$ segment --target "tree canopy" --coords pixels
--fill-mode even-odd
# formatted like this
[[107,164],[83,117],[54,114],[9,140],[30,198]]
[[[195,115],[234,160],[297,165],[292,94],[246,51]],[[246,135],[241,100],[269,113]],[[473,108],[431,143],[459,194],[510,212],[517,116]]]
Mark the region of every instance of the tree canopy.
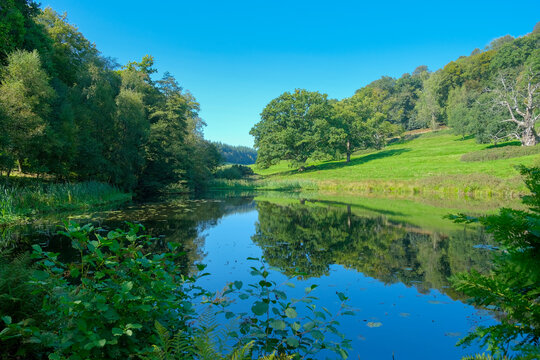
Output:
[[3,0],[0,9],[2,20],[0,27],[0,168],[9,174],[15,165],[21,171],[51,176],[61,180],[93,180],[106,181],[128,190],[150,193],[172,188],[187,190],[201,189],[221,159],[214,146],[203,138],[204,121],[198,116],[199,105],[193,96],[182,88],[171,74],[165,73],[162,79],[156,80],[153,56],[146,55],[139,61],[132,61],[121,67],[110,59],[103,57],[92,43],[73,25],[69,23],[66,14],[60,15],[50,8],[42,10],[32,0]]

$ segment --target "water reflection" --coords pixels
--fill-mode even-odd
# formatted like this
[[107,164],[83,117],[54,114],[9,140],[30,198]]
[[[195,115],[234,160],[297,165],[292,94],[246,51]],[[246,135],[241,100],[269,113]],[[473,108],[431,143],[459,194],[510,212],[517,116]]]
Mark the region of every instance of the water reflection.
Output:
[[[324,201],[293,199],[269,201],[249,195],[245,196],[200,200],[170,199],[160,202],[132,205],[115,211],[71,216],[81,223],[92,222],[107,229],[125,227],[124,221],[143,223],[151,236],[156,238],[155,246],[165,250],[168,241],[180,244],[179,250],[186,253],[183,264],[186,272],[194,271],[194,262],[207,263],[212,277],[205,278],[205,287],[218,291],[229,281],[240,280],[247,284],[252,280],[249,274],[251,264],[244,260],[250,256],[263,256],[269,264],[280,270],[271,276],[281,278],[301,273],[298,279],[300,291],[314,281],[321,286],[318,295],[322,306],[331,307],[335,301],[335,289],[346,292],[351,298],[351,305],[360,309],[359,315],[342,323],[343,330],[353,341],[354,359],[358,353],[363,358],[389,358],[395,349],[397,358],[430,358],[451,359],[458,358],[465,353],[453,347],[457,339],[480,321],[493,321],[491,317],[453,299],[461,299],[448,285],[448,276],[473,268],[482,271],[490,267],[490,240],[481,228],[465,227],[443,222],[438,214],[456,211],[413,206],[417,213],[407,211],[413,207],[398,206],[391,200],[385,203],[352,199],[349,205],[341,199]],[[61,219],[46,222],[3,230],[3,244],[8,244],[19,251],[24,251],[33,243],[38,243],[69,258],[70,245],[53,234]]]
[[263,251],[264,257],[269,264],[280,269],[289,276],[299,273],[306,277],[318,277],[329,274],[330,265],[338,264],[389,284],[400,282],[408,286],[415,286],[422,294],[434,288],[455,296],[448,287],[448,277],[453,274],[474,268],[479,270],[488,269],[490,262],[489,250],[475,248],[475,244],[489,242],[488,238],[481,228],[473,229],[463,229],[447,232],[428,231],[392,221],[383,215],[370,217],[354,215],[349,205],[346,210],[333,207],[312,207],[301,203],[283,206],[267,202],[257,202],[258,220],[253,240]]

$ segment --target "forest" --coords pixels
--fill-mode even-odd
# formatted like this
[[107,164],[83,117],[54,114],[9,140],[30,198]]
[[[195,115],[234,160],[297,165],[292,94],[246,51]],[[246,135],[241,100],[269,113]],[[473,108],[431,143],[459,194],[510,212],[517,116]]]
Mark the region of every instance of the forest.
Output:
[[344,155],[348,163],[353,152],[366,149],[381,149],[393,138],[414,129],[450,127],[454,133],[464,137],[473,137],[480,143],[498,143],[510,140],[517,140],[524,146],[535,146],[539,140],[538,134],[540,91],[540,22],[531,33],[517,38],[507,35],[496,39],[483,49],[474,49],[471,54],[450,62],[437,71],[431,71],[425,66],[419,66],[411,73],[405,73],[399,79],[384,76],[359,89],[350,97],[339,100],[329,98],[325,93],[300,89],[284,93],[270,102],[262,111],[260,120],[251,130],[258,153],[257,163],[262,169],[286,159],[293,166],[302,166],[309,159],[341,159]]
[[216,146],[222,157],[223,163],[227,164],[250,165],[255,163],[257,156],[257,152],[252,148],[245,146],[235,146],[226,144],[219,142],[212,143]]
[[166,189],[177,191],[201,190],[220,161],[220,156],[215,146],[203,138],[204,121],[198,116],[200,105],[189,91],[183,89],[172,74],[165,72],[162,78],[155,80],[154,58],[149,55],[122,65],[105,56],[68,21],[66,14],[59,14],[50,8],[40,9],[35,2],[27,0],[3,0],[0,13],[2,20],[0,31],[0,170],[9,177],[14,167],[21,173],[31,173],[43,178],[74,181],[98,181],[110,183],[124,190],[147,194]]

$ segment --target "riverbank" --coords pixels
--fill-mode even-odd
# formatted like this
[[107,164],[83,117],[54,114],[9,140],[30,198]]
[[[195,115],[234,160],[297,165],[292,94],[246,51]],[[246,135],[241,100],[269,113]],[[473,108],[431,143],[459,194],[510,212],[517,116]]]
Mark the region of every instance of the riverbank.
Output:
[[117,188],[105,183],[96,182],[66,183],[50,183],[34,179],[19,179],[15,178],[6,183],[0,185],[0,225],[29,222],[32,218],[52,213],[60,213],[68,211],[86,210],[123,203],[131,200],[132,194],[123,192]]
[[240,180],[216,180],[213,184],[213,189],[293,190],[346,193],[360,195],[372,194],[426,197],[441,196],[453,198],[463,197],[512,199],[517,198],[527,192],[516,169],[518,165],[530,166],[540,161],[540,146],[529,148],[518,146],[517,142],[509,142],[497,145],[477,144],[474,139],[466,139],[453,135],[447,130],[415,134],[408,134],[381,150],[365,151],[353,155],[349,164],[345,160],[331,161],[308,162],[303,171],[289,167],[289,162],[282,162],[267,169],[252,167],[257,176],[248,179]]

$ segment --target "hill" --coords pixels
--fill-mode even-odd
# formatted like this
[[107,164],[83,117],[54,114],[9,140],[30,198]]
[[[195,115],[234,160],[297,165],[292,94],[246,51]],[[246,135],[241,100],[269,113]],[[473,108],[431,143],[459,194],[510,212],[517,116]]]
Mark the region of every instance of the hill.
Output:
[[367,151],[353,155],[349,164],[342,160],[336,161],[308,162],[304,171],[289,167],[289,163],[284,161],[267,169],[253,168],[260,178],[251,185],[263,189],[297,189],[362,193],[376,192],[406,194],[428,194],[439,193],[447,195],[463,195],[489,197],[515,197],[525,191],[515,166],[522,164],[528,166],[540,162],[540,146],[530,147],[521,147],[518,142],[509,142],[497,145],[478,144],[473,138],[464,138],[454,135],[448,130],[419,134],[409,134],[394,141],[384,149],[376,151]]

